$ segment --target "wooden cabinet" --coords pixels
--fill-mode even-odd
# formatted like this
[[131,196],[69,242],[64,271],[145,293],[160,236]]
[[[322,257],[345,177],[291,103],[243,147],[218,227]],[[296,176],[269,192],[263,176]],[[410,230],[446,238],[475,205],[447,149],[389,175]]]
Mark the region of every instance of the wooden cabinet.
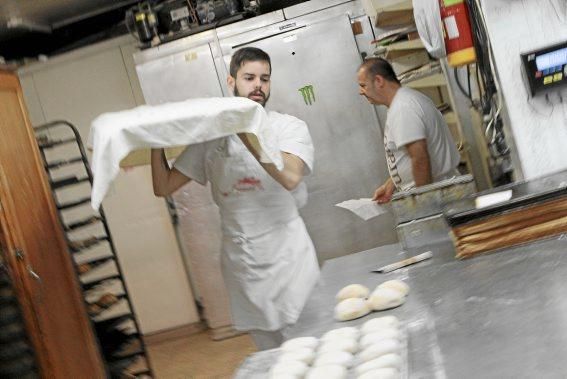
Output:
[[35,138],[27,116],[19,82],[16,75],[10,72],[0,71],[0,233],[2,253],[12,275],[13,284],[22,309],[29,337],[35,350],[42,377],[47,378],[102,378],[106,377],[101,357],[85,308],[45,173]]

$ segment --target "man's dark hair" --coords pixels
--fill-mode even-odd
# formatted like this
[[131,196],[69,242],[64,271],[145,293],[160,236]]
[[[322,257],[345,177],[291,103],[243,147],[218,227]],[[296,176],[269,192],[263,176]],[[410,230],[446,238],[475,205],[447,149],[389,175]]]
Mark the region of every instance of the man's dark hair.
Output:
[[370,58],[365,60],[360,67],[360,69],[364,68],[367,75],[374,77],[377,75],[381,76],[386,80],[400,84],[401,84],[396,75],[390,63],[382,58]]
[[234,53],[231,59],[230,66],[230,75],[235,78],[237,74],[238,69],[246,62],[253,61],[264,61],[268,63],[270,67],[270,74],[271,72],[271,61],[269,56],[267,53],[260,49],[252,47],[246,47],[238,50]]

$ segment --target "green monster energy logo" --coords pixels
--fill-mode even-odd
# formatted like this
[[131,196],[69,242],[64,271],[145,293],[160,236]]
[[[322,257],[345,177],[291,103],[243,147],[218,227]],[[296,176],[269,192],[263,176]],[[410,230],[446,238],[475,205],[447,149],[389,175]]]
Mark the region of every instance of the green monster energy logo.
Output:
[[312,105],[313,102],[315,102],[315,98],[314,89],[312,85],[308,85],[304,87],[303,87],[298,90],[301,94],[303,98],[306,105]]

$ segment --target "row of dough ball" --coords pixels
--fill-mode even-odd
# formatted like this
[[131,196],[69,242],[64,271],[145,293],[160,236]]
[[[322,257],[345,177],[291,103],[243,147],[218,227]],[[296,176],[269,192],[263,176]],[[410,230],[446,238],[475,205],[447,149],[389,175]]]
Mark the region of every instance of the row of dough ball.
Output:
[[373,311],[379,311],[394,308],[402,305],[405,301],[410,289],[406,283],[400,280],[391,280],[378,285],[375,290],[371,293],[367,287],[359,284],[352,284],[343,288],[337,293],[336,298],[338,303],[335,307],[335,319],[339,321],[347,321],[362,317]]
[[345,379],[349,369],[353,366],[358,379],[392,379],[400,377],[399,371],[403,365],[401,356],[403,337],[399,329],[399,320],[393,316],[387,316],[369,320],[360,327],[346,327],[332,330],[326,333],[319,339],[312,337],[301,337],[286,341],[280,348],[281,352],[277,362],[270,371],[270,378],[274,379],[295,378],[318,379]]

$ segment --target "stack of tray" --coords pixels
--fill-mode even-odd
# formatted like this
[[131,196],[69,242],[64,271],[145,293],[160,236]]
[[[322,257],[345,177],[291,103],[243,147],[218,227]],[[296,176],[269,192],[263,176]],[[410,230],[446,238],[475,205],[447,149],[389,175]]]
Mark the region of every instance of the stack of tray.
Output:
[[[451,235],[457,251],[457,258],[466,258],[488,252],[558,235],[567,232],[567,170],[539,178],[496,188],[447,205],[444,212],[448,223],[451,229]],[[511,191],[511,199],[502,202],[478,209],[475,200],[480,196],[502,191]]]

